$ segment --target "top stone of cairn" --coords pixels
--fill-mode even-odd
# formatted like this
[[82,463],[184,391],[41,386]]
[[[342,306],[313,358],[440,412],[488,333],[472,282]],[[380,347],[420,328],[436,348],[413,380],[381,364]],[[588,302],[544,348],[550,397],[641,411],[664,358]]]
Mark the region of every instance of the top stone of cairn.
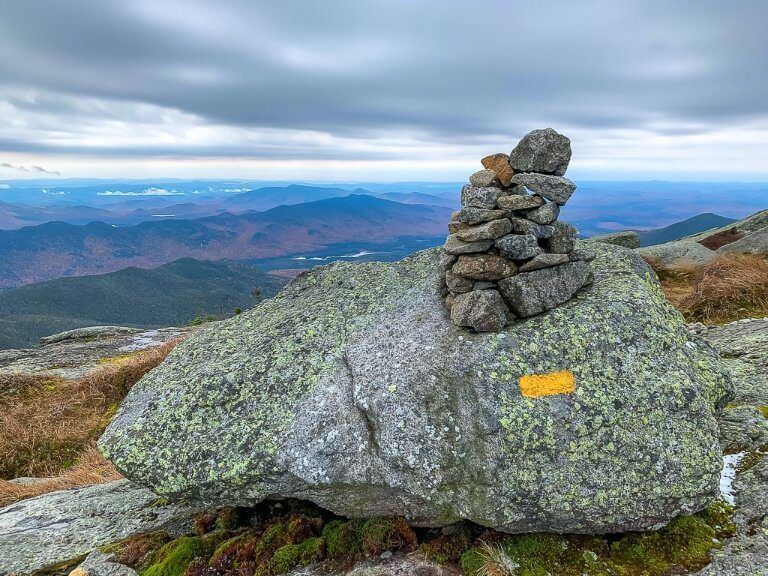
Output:
[[535,130],[527,134],[510,154],[509,161],[510,166],[516,173],[531,172],[563,176],[566,172],[572,155],[570,140],[551,128]]

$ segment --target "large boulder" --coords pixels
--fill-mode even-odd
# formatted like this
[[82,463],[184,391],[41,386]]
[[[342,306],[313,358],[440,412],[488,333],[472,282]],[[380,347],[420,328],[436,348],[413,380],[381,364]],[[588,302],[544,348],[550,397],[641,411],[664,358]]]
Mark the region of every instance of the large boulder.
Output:
[[629,250],[595,244],[594,284],[560,307],[527,320],[515,322],[499,333],[475,333],[455,327],[435,290],[440,250],[427,250],[397,263],[331,264],[297,278],[276,297],[243,314],[201,332],[178,346],[163,364],[135,385],[99,443],[102,449],[124,474],[162,494],[215,504],[252,504],[268,498],[301,497],[344,516],[403,515],[420,525],[440,526],[464,519],[510,532],[608,532],[656,527],[679,514],[700,510],[717,496],[722,463],[714,412],[731,399],[731,381],[713,350],[688,330],[681,317],[666,301],[650,268]]

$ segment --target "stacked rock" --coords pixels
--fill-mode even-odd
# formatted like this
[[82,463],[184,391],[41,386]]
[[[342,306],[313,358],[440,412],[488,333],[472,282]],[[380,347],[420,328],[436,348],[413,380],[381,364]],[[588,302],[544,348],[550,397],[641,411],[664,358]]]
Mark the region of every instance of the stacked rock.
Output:
[[595,258],[590,250],[575,249],[576,228],[558,219],[560,209],[575,192],[576,185],[564,176],[571,158],[570,139],[549,128],[528,133],[510,154],[494,154],[481,160],[485,169],[473,174],[461,192],[462,209],[454,212],[440,265],[440,290],[451,310],[452,321],[457,325],[480,331],[499,331],[512,320],[540,314],[565,302],[593,279],[589,262]]

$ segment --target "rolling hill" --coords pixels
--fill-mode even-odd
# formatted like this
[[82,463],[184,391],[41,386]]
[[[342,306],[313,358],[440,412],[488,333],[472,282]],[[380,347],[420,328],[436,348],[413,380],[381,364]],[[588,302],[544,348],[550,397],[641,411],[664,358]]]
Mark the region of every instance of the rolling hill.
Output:
[[728,225],[737,221],[734,219],[728,218],[711,213],[704,213],[662,228],[638,232],[642,246],[650,246],[669,242],[706,231]]
[[229,261],[213,262],[190,259],[181,259],[153,269],[128,268],[109,274],[60,279],[29,285],[0,294],[0,349],[35,346],[40,337],[65,330],[92,325],[121,325],[135,327],[156,327],[186,324],[198,314],[231,315],[236,307],[245,309],[255,304],[252,289],[259,288],[264,296],[273,296],[286,281],[269,275],[248,264]]
[[237,215],[229,213],[198,219],[152,221],[124,227],[97,222],[82,226],[56,222],[14,230],[0,231],[0,290],[56,278],[107,273],[131,266],[149,268],[187,257],[208,260],[269,258],[319,250],[335,244],[363,241],[370,243],[385,242],[404,236],[425,236],[443,234],[451,213],[450,209],[434,206],[408,205],[364,195],[351,195],[287,206],[280,206],[264,212],[248,212]]

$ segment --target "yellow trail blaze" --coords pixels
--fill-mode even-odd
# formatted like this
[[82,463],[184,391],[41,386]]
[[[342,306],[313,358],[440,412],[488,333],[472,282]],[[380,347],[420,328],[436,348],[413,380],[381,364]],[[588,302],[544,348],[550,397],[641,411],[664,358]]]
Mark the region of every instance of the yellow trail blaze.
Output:
[[561,371],[547,374],[521,376],[519,381],[521,392],[524,397],[535,398],[552,395],[563,394],[569,394],[575,392],[575,379],[574,374],[570,371]]

